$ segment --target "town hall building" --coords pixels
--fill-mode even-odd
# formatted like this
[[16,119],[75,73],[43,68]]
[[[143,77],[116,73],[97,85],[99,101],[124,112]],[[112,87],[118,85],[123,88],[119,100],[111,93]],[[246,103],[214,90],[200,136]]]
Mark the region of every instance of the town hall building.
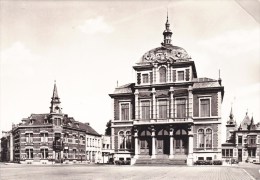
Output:
[[224,94],[224,88],[221,83],[221,79],[198,78],[195,63],[184,48],[173,45],[172,40],[172,33],[169,22],[167,18],[163,35],[164,39],[160,46],[150,50],[144,54],[138,62],[133,66],[136,76],[135,83],[131,83],[117,87],[113,93],[109,94],[113,103],[113,118],[111,126],[111,132],[112,148],[115,152],[114,156],[115,160],[131,160],[137,164],[145,164],[162,162],[175,164],[180,163],[191,165],[197,160],[221,160],[221,106]]

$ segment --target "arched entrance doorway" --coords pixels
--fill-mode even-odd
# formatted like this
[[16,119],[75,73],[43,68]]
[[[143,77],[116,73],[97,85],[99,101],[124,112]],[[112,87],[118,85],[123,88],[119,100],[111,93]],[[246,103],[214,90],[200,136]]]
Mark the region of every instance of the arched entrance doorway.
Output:
[[165,154],[169,154],[170,148],[170,143],[169,134],[167,130],[162,129],[158,131],[157,136],[157,153],[158,155]]
[[142,130],[144,131],[141,131],[139,135],[140,145],[140,154],[143,155],[151,155],[152,153],[151,135],[151,132],[147,130]]
[[175,139],[174,142],[174,151],[176,155],[187,155],[188,153],[188,135],[186,130],[182,129],[179,129],[175,131],[174,138]]

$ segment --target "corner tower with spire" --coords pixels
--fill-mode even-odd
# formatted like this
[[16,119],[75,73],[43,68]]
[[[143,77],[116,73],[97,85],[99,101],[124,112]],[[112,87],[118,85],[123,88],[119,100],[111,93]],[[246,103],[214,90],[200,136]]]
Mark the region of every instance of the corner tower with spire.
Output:
[[227,140],[230,140],[231,136],[235,130],[236,130],[237,126],[236,122],[234,118],[232,107],[231,106],[230,116],[229,114],[229,119],[226,124],[226,136]]
[[168,10],[167,13],[167,20],[165,24],[165,29],[163,33],[164,38],[164,42],[162,44],[163,46],[170,45],[171,45],[171,39],[172,33],[170,29],[170,25],[168,19]]
[[55,114],[60,114],[63,112],[61,111],[62,109],[60,106],[60,98],[59,98],[56,84],[56,80],[54,83],[54,85],[53,94],[51,100],[51,102],[50,113]]

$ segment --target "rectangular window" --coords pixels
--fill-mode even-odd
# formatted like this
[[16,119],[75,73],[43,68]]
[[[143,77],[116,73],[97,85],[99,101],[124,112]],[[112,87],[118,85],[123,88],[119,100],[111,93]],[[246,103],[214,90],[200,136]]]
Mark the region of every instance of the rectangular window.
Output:
[[256,143],[256,136],[248,136],[248,141],[249,145],[255,145]]
[[242,136],[238,136],[238,144],[242,144]]
[[26,142],[28,143],[32,143],[33,141],[33,133],[26,133],[25,137],[26,135]]
[[212,160],[212,157],[206,157],[206,160]]
[[184,71],[178,71],[178,81],[184,81]]
[[142,104],[141,111],[142,115],[141,113],[141,118],[144,119],[150,119],[150,101],[142,101],[141,104]]
[[41,155],[42,159],[44,159],[48,158],[48,149],[41,149],[40,152],[41,150]]
[[225,149],[222,149],[222,157],[223,157],[227,156],[225,154]]
[[66,160],[69,156],[69,149],[64,149],[64,154],[63,155]]
[[203,117],[209,117],[210,115],[210,99],[201,99],[200,102],[200,116]]
[[160,100],[158,101],[159,105],[159,118],[162,119],[166,119],[167,117],[167,100]]
[[177,118],[185,118],[186,116],[186,100],[184,99],[178,99],[176,100],[177,112]]
[[26,149],[26,155],[27,159],[32,159],[33,157],[33,149]]
[[73,149],[73,159],[76,159],[76,149]]
[[204,157],[198,157],[198,160],[204,160]]
[[121,120],[129,120],[129,103],[122,103],[121,106]]
[[149,82],[148,78],[148,74],[142,74],[142,77],[143,83],[148,83]]
[[41,133],[41,142],[43,143],[47,143],[48,141],[48,133]]

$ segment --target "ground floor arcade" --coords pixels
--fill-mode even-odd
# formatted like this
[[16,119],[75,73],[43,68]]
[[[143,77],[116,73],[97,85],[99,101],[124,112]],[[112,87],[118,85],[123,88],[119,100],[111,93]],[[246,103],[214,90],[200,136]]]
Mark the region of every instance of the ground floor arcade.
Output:
[[192,129],[191,124],[185,124],[183,125],[153,125],[147,126],[149,125],[135,126],[134,129],[134,156],[136,159],[145,157],[149,157],[153,159],[162,158],[170,158],[168,159],[180,158],[187,159],[187,163],[192,160],[193,154],[193,134],[191,130]]

